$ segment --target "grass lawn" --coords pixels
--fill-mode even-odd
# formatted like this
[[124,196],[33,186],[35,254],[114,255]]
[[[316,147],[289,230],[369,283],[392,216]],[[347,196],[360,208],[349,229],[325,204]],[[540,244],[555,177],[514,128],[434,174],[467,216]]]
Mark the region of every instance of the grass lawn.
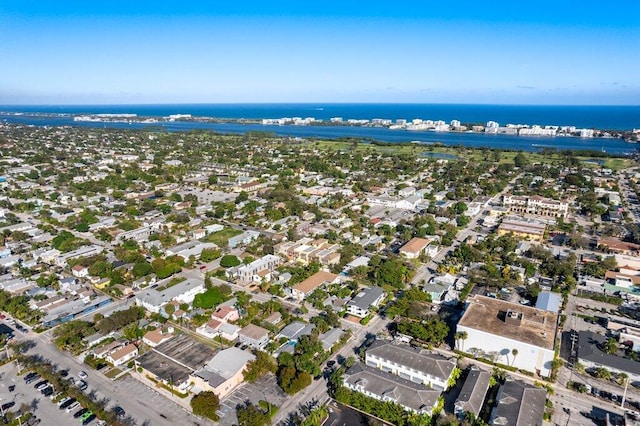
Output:
[[211,234],[207,236],[206,241],[211,242],[215,244],[220,247],[227,247],[228,239],[234,236],[238,235],[242,233],[242,231],[228,227],[218,232]]
[[[435,153],[451,155],[474,163],[485,162],[495,163],[492,151],[474,148],[428,145],[405,143],[401,143],[386,145],[375,145],[364,142],[358,144],[355,148],[353,143],[344,141],[318,140],[308,143],[321,150],[332,151],[342,151],[366,153],[407,154],[419,156],[424,153]],[[565,156],[559,153],[545,154],[534,152],[524,152],[529,163],[554,164],[559,164],[563,162]],[[603,158],[605,167],[615,171],[633,166],[633,161],[626,158]],[[508,163],[513,164],[514,158],[520,151],[499,151],[498,162],[502,164]],[[575,157],[583,162],[594,159],[590,156],[579,156]],[[597,163],[583,163],[588,167],[598,167]]]
[[117,368],[114,368],[105,373],[105,376],[111,379],[113,379],[118,375],[122,373],[122,370],[121,370]]

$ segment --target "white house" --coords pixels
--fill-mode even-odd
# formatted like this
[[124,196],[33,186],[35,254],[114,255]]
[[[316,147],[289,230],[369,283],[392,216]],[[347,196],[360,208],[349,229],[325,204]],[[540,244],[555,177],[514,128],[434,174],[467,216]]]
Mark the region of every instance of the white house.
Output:
[[126,363],[134,358],[138,355],[138,348],[133,344],[127,344],[127,345],[113,352],[106,356],[106,360],[111,363],[115,366],[118,366]]
[[367,316],[372,308],[379,306],[385,296],[384,291],[381,287],[374,286],[363,289],[346,304],[346,309],[347,313],[358,317],[363,318]]
[[[160,291],[156,289],[145,289],[137,295],[135,300],[137,306],[141,306],[150,312],[155,313],[160,313],[162,305],[174,300],[180,303],[191,303],[197,294],[205,292],[204,281],[190,278],[178,284]],[[163,282],[158,285],[162,288]]]

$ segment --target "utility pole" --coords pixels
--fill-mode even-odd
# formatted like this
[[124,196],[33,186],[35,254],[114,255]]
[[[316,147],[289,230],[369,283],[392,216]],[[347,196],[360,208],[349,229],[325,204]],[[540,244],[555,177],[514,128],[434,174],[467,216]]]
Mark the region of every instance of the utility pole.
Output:
[[628,386],[629,380],[627,377],[625,380],[625,387],[621,401],[621,408],[624,408],[624,404],[626,397],[627,390]]

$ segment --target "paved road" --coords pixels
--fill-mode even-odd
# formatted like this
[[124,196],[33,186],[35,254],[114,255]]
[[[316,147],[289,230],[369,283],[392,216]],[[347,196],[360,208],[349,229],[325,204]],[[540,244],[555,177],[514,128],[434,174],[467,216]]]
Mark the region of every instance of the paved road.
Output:
[[[414,276],[412,280],[412,285],[418,285],[423,279],[426,283],[435,275],[430,271],[435,271],[441,261],[445,259],[448,254],[454,250],[471,235],[478,234],[475,230],[480,224],[481,219],[488,214],[490,207],[487,205],[481,209],[479,213],[472,217],[467,225],[458,231],[456,237],[451,246],[444,248],[432,259],[428,263],[421,265],[418,271]],[[500,200],[503,195],[511,191],[516,180],[520,178],[523,174],[519,174],[510,181],[501,192],[493,196],[487,204]]]
[[[286,421],[290,415],[299,411],[300,407],[312,405],[315,402],[320,404],[328,400],[327,389],[327,385],[325,379],[321,379],[312,381],[312,384],[302,391],[288,399],[280,408],[280,410],[273,423],[277,425],[287,425]],[[340,357],[346,358],[355,354],[355,350],[363,343],[368,334],[376,334],[387,326],[388,322],[377,316],[365,327],[353,325],[355,329],[350,340],[333,356],[329,359],[334,360]],[[326,365],[326,363],[321,366],[322,370]]]

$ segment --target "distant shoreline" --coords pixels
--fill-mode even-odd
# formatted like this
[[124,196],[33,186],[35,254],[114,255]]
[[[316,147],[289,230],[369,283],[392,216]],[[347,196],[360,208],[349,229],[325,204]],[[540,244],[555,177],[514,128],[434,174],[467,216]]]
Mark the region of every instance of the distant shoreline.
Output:
[[[640,130],[627,131],[616,129],[577,128],[573,126],[562,126],[551,124],[538,125],[509,123],[501,127],[496,121],[488,121],[486,126],[482,123],[467,123],[456,120],[446,123],[442,120],[418,119],[409,120],[403,119],[394,120],[381,118],[363,119],[354,119],[338,117],[327,120],[309,117],[255,118],[230,118],[199,116],[194,116],[190,114],[173,114],[166,116],[140,116],[136,113],[106,113],[84,114],[44,112],[28,112],[0,111],[0,117],[8,117],[59,118],[71,118],[74,122],[142,124],[147,125],[178,122],[247,124],[262,125],[266,127],[291,125],[296,126],[340,127],[386,128],[390,130],[411,132],[424,131],[443,133],[477,133],[502,134],[514,136],[553,137],[565,137],[614,139],[618,138],[630,143],[637,143],[640,136]],[[492,122],[495,127],[489,127]]]
[[196,118],[204,117],[237,120],[246,120],[279,119],[285,117],[312,117],[325,121],[338,117],[357,120],[389,119],[393,122],[404,119],[410,122],[415,119],[442,121],[449,123],[454,120],[458,120],[462,123],[479,124],[485,125],[489,121],[493,120],[503,125],[507,123],[521,123],[545,125],[572,126],[579,128],[594,128],[608,130],[631,131],[635,128],[640,128],[640,106],[556,105],[507,105],[473,104],[394,103],[210,103],[208,104],[147,104],[97,105],[0,105],[0,111],[7,111],[19,113],[43,113],[81,115],[110,114],[134,114],[139,117],[159,118],[174,115],[189,115]]

